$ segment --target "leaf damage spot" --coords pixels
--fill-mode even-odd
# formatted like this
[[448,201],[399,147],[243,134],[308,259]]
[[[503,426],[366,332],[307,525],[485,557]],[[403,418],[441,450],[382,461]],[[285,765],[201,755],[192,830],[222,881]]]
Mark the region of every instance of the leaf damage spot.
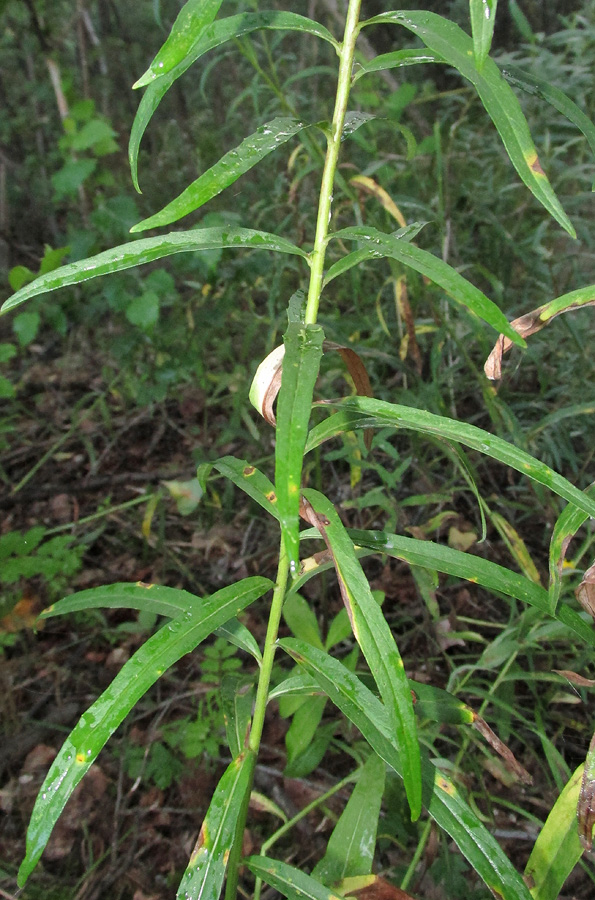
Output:
[[526,160],[531,170],[535,175],[540,176],[545,178],[545,173],[540,163],[537,153],[534,151],[526,156]]
[[154,587],[154,583],[147,583],[140,581],[136,582],[136,586],[147,589],[148,590]]
[[456,796],[456,789],[454,784],[443,776],[438,774],[436,777],[436,786],[451,796]]
[[244,467],[242,474],[246,477],[249,477],[254,474],[256,470],[254,466],[248,466]]

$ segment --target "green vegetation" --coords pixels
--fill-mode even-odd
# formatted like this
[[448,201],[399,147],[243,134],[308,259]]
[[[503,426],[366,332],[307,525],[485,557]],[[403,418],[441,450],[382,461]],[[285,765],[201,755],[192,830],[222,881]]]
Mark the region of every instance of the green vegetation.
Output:
[[[121,45],[101,43],[84,3],[76,4],[77,63],[64,35],[73,3],[12,5],[3,5],[5,59],[45,67],[47,81],[13,89],[1,141],[22,141],[22,179],[9,183],[5,208],[24,212],[10,233],[15,248],[36,240],[9,268],[0,347],[0,470],[9,512],[0,540],[4,660],[8,666],[40,652],[68,670],[67,647],[83,643],[85,665],[102,664],[90,691],[84,676],[67,672],[86,702],[78,722],[53,720],[67,735],[55,758],[33,730],[26,761],[11,751],[4,807],[30,813],[24,859],[4,858],[7,891],[17,882],[29,900],[60,883],[75,896],[157,890],[178,898],[262,896],[272,887],[291,900],[370,894],[544,900],[592,894],[595,751],[586,699],[593,688],[595,492],[591,483],[595,443],[592,341],[595,297],[590,193],[595,145],[592,90],[595,6],[588,2],[540,34],[531,5],[481,0],[450,4],[449,18],[427,9],[390,12],[349,0],[344,14],[321,3],[320,19],[253,3],[189,0],[180,10],[150,3],[117,14]],[[131,129],[129,162],[137,199],[124,187],[119,135],[130,126],[112,88],[157,51],[135,88],[143,92]],[[50,141],[31,114],[51,101],[59,112],[61,134]],[[192,848],[170,817],[176,802],[199,837]],[[148,838],[131,838],[133,815],[155,817]],[[82,827],[85,852],[77,864],[62,849]],[[98,811],[113,788],[115,807],[107,831]],[[39,793],[18,798],[20,765]],[[32,633],[31,596],[36,594],[44,631]],[[97,759],[106,744],[113,748],[106,777]],[[98,803],[84,810],[85,784]],[[512,33],[493,31],[506,14]],[[135,810],[132,798],[142,782],[146,791]],[[23,850],[21,830],[6,846]],[[299,803],[289,799],[289,784],[299,785]],[[321,843],[309,839],[330,821]],[[76,484],[90,493],[82,509]]]

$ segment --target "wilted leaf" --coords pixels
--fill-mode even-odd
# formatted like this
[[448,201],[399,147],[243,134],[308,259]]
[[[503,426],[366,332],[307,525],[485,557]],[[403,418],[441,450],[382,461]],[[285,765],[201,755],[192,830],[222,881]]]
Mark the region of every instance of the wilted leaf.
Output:
[[337,889],[342,896],[354,897],[358,900],[415,900],[412,896],[389,882],[380,876],[376,875],[368,875],[366,876],[357,876],[344,879],[337,885]]
[[358,175],[350,179],[350,183],[354,185],[361,190],[374,196],[379,200],[382,206],[398,223],[400,227],[405,228],[407,225],[405,218],[386,190],[370,177],[362,175]]
[[595,618],[595,562],[584,574],[581,582],[576,591],[576,595],[577,599],[585,611]]
[[552,671],[571,682],[573,684],[584,687],[591,687],[595,686],[595,680],[587,678],[570,670],[564,670],[552,669]]
[[593,830],[595,823],[595,734],[591,741],[585,764],[577,808],[579,837],[583,848],[590,850],[592,846]]
[[511,751],[507,746],[492,730],[484,719],[476,713],[474,713],[473,726],[485,739],[488,743],[501,757],[510,771],[514,773],[517,778],[526,784],[532,784],[533,780],[531,776],[516,759]]

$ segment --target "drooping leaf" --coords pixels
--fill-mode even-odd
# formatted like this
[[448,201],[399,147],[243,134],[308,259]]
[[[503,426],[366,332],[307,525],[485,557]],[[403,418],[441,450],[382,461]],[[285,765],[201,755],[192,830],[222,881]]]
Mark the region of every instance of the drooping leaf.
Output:
[[537,838],[525,869],[525,878],[530,888],[533,900],[556,900],[564,883],[583,853],[577,830],[576,813],[583,765],[574,773],[559,796],[551,810]]
[[453,268],[434,255],[394,235],[386,234],[369,227],[355,226],[335,232],[331,237],[359,241],[369,244],[370,257],[390,257],[419,272],[441,287],[457,303],[463,305],[519,346],[524,346],[524,342],[510,325],[501,310],[478,289],[464,278]]
[[572,236],[576,236],[572,226],[540,165],[537,153],[525,118],[515,94],[503,78],[496,64],[489,56],[485,58],[482,72],[478,71],[475,61],[472,40],[459,26],[434,13],[423,11],[388,11],[361,23],[365,26],[375,24],[399,24],[416,34],[428,48],[436,52],[474,85],[483,105],[498,131],[511,161],[524,183],[560,225]]
[[233,673],[224,675],[222,680],[219,693],[224,720],[228,745],[233,759],[240,756],[245,749],[246,740],[251,719],[255,690],[254,679],[249,676]]
[[411,695],[402,660],[388,624],[370,589],[368,581],[355,554],[353,545],[333,505],[324,495],[310,489],[305,489],[303,515],[319,530],[332,554],[343,600],[349,615],[354,635],[366,659],[380,691],[397,741],[402,762],[404,782],[413,820],[418,819],[421,809],[420,753]]
[[310,432],[306,446],[306,452],[333,436],[347,430],[368,427],[389,427],[411,429],[419,432],[433,435],[468,446],[512,468],[547,487],[555,493],[571,502],[591,516],[595,518],[595,501],[549,467],[524,451],[498,437],[472,425],[436,415],[425,410],[416,409],[365,397],[351,397],[332,403],[341,410],[313,428]]
[[382,799],[384,791],[386,763],[373,752],[363,767],[347,804],[330,836],[324,856],[315,867],[312,873],[313,877],[329,885],[333,884],[346,878],[371,874]]
[[237,830],[237,821],[249,790],[254,763],[253,755],[246,750],[229,765],[216,788],[212,798],[197,841],[176,895],[178,900],[217,900],[220,896],[228,860]]
[[277,251],[297,255],[307,259],[307,254],[295,245],[283,238],[270,233],[230,226],[198,229],[134,241],[108,250],[90,258],[66,265],[34,280],[9,298],[0,309],[0,313],[5,313],[34,296],[67,286],[84,282],[92,278],[152,262],[176,253],[225,248],[245,248]]
[[[548,102],[571,122],[576,125],[586,138],[593,154],[595,155],[595,126],[586,114],[559,88],[540,78],[513,65],[507,63],[499,64],[503,75],[510,83],[528,93],[539,97]],[[592,189],[595,190],[595,183]]]
[[490,51],[495,23],[497,0],[469,0],[473,43],[474,58],[478,71],[482,72],[485,61]]
[[202,31],[198,40],[189,49],[185,57],[165,75],[162,75],[149,85],[142,98],[133,123],[129,144],[129,159],[133,183],[136,189],[140,192],[138,181],[138,153],[142,137],[153,114],[171,85],[196,61],[206,53],[222,44],[258,30],[271,29],[293,31],[308,33],[327,41],[338,49],[338,44],[327,29],[310,19],[292,12],[277,12],[272,11],[259,13],[242,13],[214,22]]
[[[497,842],[466,803],[450,779],[434,767],[424,754],[422,758],[423,802],[432,817],[453,839],[473,868],[491,890],[503,900],[532,900],[528,889]],[[329,698],[356,726],[377,754],[402,777],[401,762],[386,710],[374,694],[365,687],[358,677],[337,660],[309,645],[294,639],[281,639],[280,645],[305,671],[319,683]]]
[[[572,538],[581,526],[589,517],[585,511],[575,506],[571,503],[566,506],[556,521],[551,537],[549,551],[549,572],[550,578],[548,595],[549,599],[549,611],[555,613],[561,591],[561,578],[566,550]],[[584,491],[587,496],[595,498],[595,482]]]
[[263,856],[249,856],[243,861],[252,873],[277,890],[289,900],[342,900],[342,898],[311,876],[288,864],[278,860],[273,860]]
[[306,441],[314,388],[321,358],[324,333],[320,326],[290,323],[284,336],[285,350],[281,388],[278,399],[275,456],[275,487],[279,516],[285,548],[289,558],[291,575],[297,575],[299,560],[299,510],[302,467],[304,448]]
[[135,583],[117,583],[89,589],[69,595],[46,609],[42,614],[44,618],[72,613],[77,611],[104,608],[126,608],[152,612],[156,614],[175,618],[186,612],[194,610],[203,602],[201,598],[184,590],[156,584],[139,582]]
[[221,590],[201,600],[196,599],[195,605],[166,624],[141,647],[123,667],[108,688],[81,718],[65,742],[49,771],[39,792],[28,828],[26,857],[20,867],[18,879],[20,887],[24,884],[43,852],[52,830],[68,799],[91,765],[106,742],[134,705],[168,668],[193,649],[219,626],[264,594],[273,585],[267,578],[253,577]]
[[204,489],[209,472],[214,468],[223,476],[227,478],[249,496],[272,516],[278,519],[278,513],[274,488],[272,482],[254,466],[247,461],[230,456],[225,456],[213,462],[205,463],[199,467],[197,476]]
[[215,19],[221,5],[222,0],[187,0],[176,19],[168,37],[154,59],[146,73],[132,87],[139,88],[147,85],[156,79],[168,73],[185,58],[192,45],[199,39],[205,27]]
[[222,156],[217,163],[205,172],[178,196],[159,212],[141,221],[130,229],[131,234],[170,224],[196,210],[233,183],[271,152],[286,142],[305,127],[303,123],[292,117],[277,117],[261,127],[235,148]]

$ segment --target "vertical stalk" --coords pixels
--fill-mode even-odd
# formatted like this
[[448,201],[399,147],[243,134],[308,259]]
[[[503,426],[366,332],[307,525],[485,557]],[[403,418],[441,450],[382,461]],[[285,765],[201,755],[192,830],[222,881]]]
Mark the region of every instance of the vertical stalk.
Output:
[[323,279],[324,266],[332,204],[333,187],[345,117],[351,84],[351,77],[356,38],[359,32],[358,24],[361,0],[349,0],[343,43],[341,47],[338,81],[331,131],[327,141],[327,149],[320,192],[314,245],[311,257],[311,274],[305,316],[306,325],[316,323]]

